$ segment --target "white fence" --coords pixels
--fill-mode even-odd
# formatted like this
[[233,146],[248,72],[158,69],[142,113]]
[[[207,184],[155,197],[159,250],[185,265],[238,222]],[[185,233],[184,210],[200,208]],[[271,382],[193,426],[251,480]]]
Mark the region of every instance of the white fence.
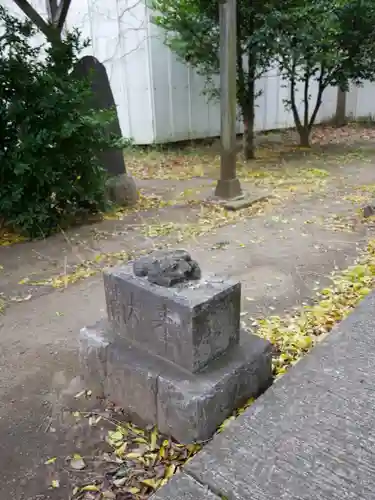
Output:
[[[88,51],[106,65],[117,107],[123,136],[134,138],[136,144],[149,144],[218,136],[220,128],[220,116],[218,103],[208,102],[202,94],[203,81],[191,68],[176,60],[175,56],[163,45],[163,36],[150,21],[150,12],[142,0],[73,0],[67,21],[67,28],[78,27],[93,43]],[[288,89],[276,71],[271,71],[259,81],[258,88],[263,91],[257,102],[255,117],[256,130],[268,130],[293,126],[293,119],[290,112],[285,110],[283,101],[287,96]],[[375,84],[366,83],[363,88],[354,88],[348,93],[347,112],[354,117],[375,115]],[[328,88],[324,95],[323,103],[317,121],[328,119],[334,115],[336,104],[336,89]],[[45,13],[45,0],[32,0],[39,13]],[[21,14],[12,0],[2,0],[11,11]]]

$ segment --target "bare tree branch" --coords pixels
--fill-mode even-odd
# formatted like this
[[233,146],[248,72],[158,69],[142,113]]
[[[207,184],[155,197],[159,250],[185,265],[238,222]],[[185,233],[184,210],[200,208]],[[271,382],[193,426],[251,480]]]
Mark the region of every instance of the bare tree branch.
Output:
[[29,2],[28,0],[13,0],[16,4],[23,12],[44,34],[49,40],[56,37],[56,31],[60,36],[71,4],[71,0],[60,0],[59,4],[56,0],[46,0],[46,4],[48,16],[48,23],[43,19]]
[[50,24],[46,23],[42,17],[38,13],[31,5],[27,0],[13,0],[16,4],[33,23],[44,33],[47,38],[49,38],[51,34],[51,28]]
[[[30,3],[30,0],[13,0],[16,4],[23,12],[43,33],[49,41],[55,41],[60,36],[66,20],[71,4],[71,0],[45,0],[48,19],[44,20],[41,16]],[[143,4],[143,0],[134,0],[134,3],[117,13],[116,17],[109,16],[106,12],[106,18],[117,22],[119,26],[119,37],[118,44],[120,45],[120,40],[123,36],[121,26],[125,27],[126,33],[133,31],[140,31],[145,30],[146,19],[142,19],[137,26],[132,26],[133,22],[138,20],[133,12],[136,7]],[[146,37],[137,43],[135,47],[131,49],[125,54],[121,54],[121,58],[138,50],[146,40]],[[105,62],[107,62],[114,56],[110,56]],[[128,21],[123,22],[128,15]],[[96,3],[100,4],[103,0],[100,0]],[[120,46],[116,46],[115,53]]]
[[53,22],[56,26],[60,34],[62,30],[65,23],[68,12],[71,4],[71,0],[60,0],[59,6],[58,6],[56,14],[56,19],[53,20]]
[[54,20],[56,16],[57,8],[57,0],[46,0],[46,6],[48,17],[49,22],[52,24],[54,23]]

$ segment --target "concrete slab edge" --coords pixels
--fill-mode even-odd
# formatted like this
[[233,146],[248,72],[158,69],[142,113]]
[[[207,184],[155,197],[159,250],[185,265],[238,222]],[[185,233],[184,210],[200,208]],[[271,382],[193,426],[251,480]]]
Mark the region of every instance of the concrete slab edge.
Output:
[[219,496],[208,487],[208,486],[201,483],[190,474],[189,474],[184,471],[177,472],[166,485],[151,496],[149,500],[219,500],[223,498],[223,496],[219,494]]
[[223,206],[226,210],[235,211],[243,209],[248,208],[255,204],[263,201],[267,201],[271,196],[265,195],[264,196],[252,197],[248,195],[245,195],[242,199],[232,200],[223,203]]
[[213,196],[205,200],[205,204],[210,204],[216,206],[220,206],[226,209],[226,210],[235,211],[250,207],[255,204],[275,198],[272,194],[268,195],[258,195],[252,196],[246,193],[239,197],[227,200],[218,198]]

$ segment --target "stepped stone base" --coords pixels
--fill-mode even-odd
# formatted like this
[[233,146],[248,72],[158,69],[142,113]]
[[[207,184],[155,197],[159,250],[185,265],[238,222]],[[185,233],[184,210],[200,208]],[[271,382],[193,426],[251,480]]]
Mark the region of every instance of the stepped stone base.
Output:
[[118,337],[112,330],[107,320],[102,320],[92,327],[82,329],[80,335],[80,356],[87,388],[99,395],[103,395],[125,410],[131,420],[139,425],[156,424],[161,432],[171,435],[179,441],[186,443],[207,440],[213,435],[219,425],[237,408],[243,405],[248,398],[257,396],[269,387],[272,381],[271,344],[255,336],[242,332],[240,344],[210,363],[206,369],[198,373],[191,373],[157,355],[152,354],[133,342]]

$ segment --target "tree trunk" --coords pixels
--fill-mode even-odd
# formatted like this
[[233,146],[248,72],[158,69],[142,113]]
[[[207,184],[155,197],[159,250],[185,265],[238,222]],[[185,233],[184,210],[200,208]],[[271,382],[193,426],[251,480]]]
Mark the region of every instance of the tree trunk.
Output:
[[300,146],[304,148],[310,148],[310,131],[308,127],[301,126],[303,127],[297,127],[298,132],[299,134],[300,142]]
[[255,90],[249,86],[249,73],[245,74],[243,63],[243,58],[244,54],[242,45],[241,44],[241,21],[237,10],[237,92],[237,96],[239,105],[241,110],[244,127],[243,138],[243,145],[242,149],[245,160],[254,159],[253,120],[253,109],[254,103],[250,104],[252,99],[250,93]]
[[334,121],[336,127],[341,127],[345,125],[346,123],[346,92],[338,87],[337,92],[337,96],[336,111]]
[[250,120],[244,118],[244,122],[243,145],[243,154],[246,161],[249,160],[255,159],[254,137],[253,130],[253,126],[251,122],[251,118]]
[[304,113],[303,122],[300,118],[296,102],[296,70],[297,66],[294,60],[292,64],[290,91],[290,104],[296,126],[300,139],[300,146],[306,148],[310,148],[310,133],[317,117],[318,112],[321,106],[323,93],[326,85],[324,81],[325,69],[322,65],[318,81],[318,93],[314,108],[309,120],[309,73],[305,71],[304,100]]
[[250,160],[255,158],[254,129],[254,120],[255,98],[255,88],[256,66],[256,58],[251,48],[248,51],[248,64],[246,97],[243,112],[244,125],[243,146],[243,152],[245,160]]
[[[296,102],[296,75],[297,67],[296,62],[293,58],[292,63],[290,81],[290,97],[289,102],[293,116],[295,125],[299,135],[300,139],[300,147],[309,147],[309,129],[306,125],[304,126],[300,118]],[[305,102],[305,115],[306,113],[306,100]]]
[[255,86],[254,82],[248,86],[248,94],[246,102],[246,106],[243,110],[244,127],[243,142],[243,152],[245,160],[250,160],[255,158],[254,131],[254,116],[255,94]]

